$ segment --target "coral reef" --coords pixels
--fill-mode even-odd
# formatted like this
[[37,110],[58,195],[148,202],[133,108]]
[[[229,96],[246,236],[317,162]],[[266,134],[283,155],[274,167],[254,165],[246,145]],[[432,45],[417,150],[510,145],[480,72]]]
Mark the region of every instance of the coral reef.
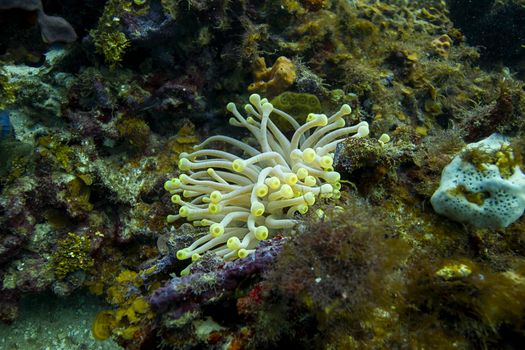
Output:
[[[124,349],[269,349],[290,347],[340,349],[470,348],[519,349],[523,341],[525,226],[520,208],[511,222],[498,225],[466,225],[436,213],[430,198],[439,187],[443,170],[458,156],[482,175],[486,166],[497,167],[503,181],[523,170],[525,100],[522,1],[360,0],[208,1],[145,0],[0,1],[0,65],[0,321],[16,323],[21,299],[51,295],[62,298],[82,289],[106,304],[85,330],[101,341],[112,338]],[[468,148],[495,133],[505,136],[505,143],[495,152],[481,152]],[[259,174],[267,171],[280,180],[280,189],[256,185]],[[472,203],[486,202],[489,191],[458,191]],[[346,138],[349,128],[336,129],[344,123],[371,136]],[[254,90],[267,97],[247,106],[243,106]],[[234,200],[232,184],[247,189]],[[47,31],[47,24],[58,24],[58,31]],[[281,226],[267,220],[274,215]]]

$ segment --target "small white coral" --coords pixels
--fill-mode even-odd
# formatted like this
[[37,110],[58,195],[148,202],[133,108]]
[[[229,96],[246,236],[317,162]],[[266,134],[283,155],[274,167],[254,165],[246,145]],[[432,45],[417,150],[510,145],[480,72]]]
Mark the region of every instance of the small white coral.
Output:
[[[491,136],[478,142],[467,145],[463,151],[452,160],[443,170],[439,188],[435,191],[431,198],[431,203],[435,211],[455,221],[469,224],[478,228],[505,228],[520,218],[525,209],[525,177],[516,161],[509,140],[504,136],[497,134],[492,134]],[[478,159],[474,161],[464,155],[469,154],[478,154]]]
[[[196,261],[205,251],[211,251],[228,260],[245,257],[257,247],[258,241],[266,239],[277,230],[291,228],[296,224],[295,213],[305,214],[318,197],[330,198],[339,196],[340,176],[332,167],[335,147],[352,133],[354,138],[367,136],[369,132],[368,122],[361,122],[355,126],[345,127],[343,116],[351,114],[351,107],[345,104],[336,113],[329,117],[323,114],[310,114],[302,126],[295,119],[256,94],[249,97],[250,104],[244,105],[248,118],[244,118],[233,103],[228,103],[227,110],[235,116],[229,120],[230,124],[248,129],[260,145],[255,148],[233,138],[220,135],[211,137],[196,147],[192,154],[180,154],[179,169],[188,173],[166,182],[164,188],[172,194],[172,202],[181,205],[178,215],[168,215],[168,222],[172,223],[181,218],[185,218],[196,226],[209,226],[209,232],[185,248],[178,251],[177,256],[180,260],[190,258]],[[295,131],[291,139],[287,138],[269,117],[274,114],[280,116],[292,125]],[[203,148],[214,141],[226,142],[242,151],[242,156],[219,150]]]

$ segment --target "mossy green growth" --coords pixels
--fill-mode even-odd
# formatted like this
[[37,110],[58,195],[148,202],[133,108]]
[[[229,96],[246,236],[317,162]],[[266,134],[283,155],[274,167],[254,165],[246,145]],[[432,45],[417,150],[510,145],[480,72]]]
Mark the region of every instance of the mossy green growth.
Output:
[[104,55],[105,61],[111,68],[115,68],[122,60],[126,50],[130,45],[129,40],[121,30],[120,23],[120,18],[123,14],[130,13],[134,15],[145,15],[149,10],[149,6],[144,6],[147,1],[121,0],[110,0],[106,2],[103,14],[100,18],[96,28],[90,31],[90,34],[93,39],[97,53]]
[[70,273],[79,270],[88,270],[94,266],[94,260],[90,255],[91,242],[90,237],[69,232],[65,238],[58,241],[58,246],[52,257],[53,263],[53,267],[55,274],[58,279],[63,279]]
[[90,201],[91,191],[90,187],[85,183],[91,181],[89,176],[83,176],[81,177],[76,177],[70,181],[66,185],[66,197],[70,206],[72,210],[80,212],[88,212],[93,210],[93,205]]
[[149,127],[145,121],[139,118],[133,117],[123,118],[117,123],[116,127],[121,137],[127,141],[131,145],[141,150],[143,150],[147,145],[149,141],[149,136],[151,132]]
[[0,141],[0,183],[7,184],[11,183],[18,178],[23,175],[31,160],[33,149],[32,145],[20,142],[21,141],[5,138]]
[[95,44],[96,52],[103,55],[107,64],[112,68],[115,68],[122,60],[126,49],[131,45],[125,34],[119,31],[114,32],[102,33],[95,38]]
[[8,105],[14,103],[16,99],[16,86],[10,82],[8,77],[0,68],[0,109],[4,109]]

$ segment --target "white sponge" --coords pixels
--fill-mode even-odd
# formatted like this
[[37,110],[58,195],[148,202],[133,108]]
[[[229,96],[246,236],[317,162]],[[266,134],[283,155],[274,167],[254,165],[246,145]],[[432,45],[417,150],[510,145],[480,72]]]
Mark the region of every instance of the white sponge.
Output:
[[[506,227],[515,221],[522,215],[525,208],[525,176],[517,165],[513,165],[513,156],[510,144],[506,138],[498,134],[492,134],[491,136],[481,141],[467,145],[458,156],[453,159],[451,163],[444,168],[439,187],[433,195],[431,201],[434,210],[452,220],[473,225],[479,228],[501,228]],[[476,160],[476,154],[480,157]],[[509,169],[509,157],[511,161]],[[502,171],[504,166],[508,168]]]

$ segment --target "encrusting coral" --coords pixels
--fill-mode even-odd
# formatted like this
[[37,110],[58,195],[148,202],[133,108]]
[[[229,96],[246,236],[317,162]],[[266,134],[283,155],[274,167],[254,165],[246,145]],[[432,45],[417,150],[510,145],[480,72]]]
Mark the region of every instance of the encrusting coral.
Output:
[[262,57],[257,58],[255,62],[254,77],[254,82],[248,86],[248,91],[266,93],[267,95],[274,96],[279,94],[284,91],[293,84],[296,78],[296,69],[294,63],[286,57],[279,56],[272,67],[267,67],[266,64],[265,59]]
[[[366,137],[370,131],[366,121],[345,128],[344,116],[351,114],[351,107],[345,104],[329,118],[323,114],[309,114],[305,124],[301,125],[291,116],[277,108],[257,94],[252,94],[244,108],[249,115],[246,119],[237,109],[234,103],[229,103],[226,108],[235,117],[230,119],[230,125],[247,128],[258,142],[259,150],[230,137],[219,135],[211,137],[199,145],[193,153],[180,155],[179,170],[191,172],[165,182],[164,188],[172,194],[172,202],[181,205],[178,215],[169,215],[167,219],[170,224],[184,217],[195,226],[209,226],[209,232],[189,246],[177,252],[177,258],[197,260],[204,252],[211,251],[228,260],[245,257],[254,251],[259,241],[267,239],[275,230],[292,228],[296,224],[295,213],[305,214],[318,198],[331,198],[339,196],[340,176],[332,167],[336,145],[352,134],[356,137]],[[216,141],[228,143],[248,155],[247,159],[225,151],[202,148],[208,144]],[[295,130],[291,140],[287,138],[270,118],[271,114],[284,118]]]
[[443,58],[448,58],[450,51],[452,43],[452,39],[446,34],[444,34],[439,37],[432,40],[431,45],[435,53]]

